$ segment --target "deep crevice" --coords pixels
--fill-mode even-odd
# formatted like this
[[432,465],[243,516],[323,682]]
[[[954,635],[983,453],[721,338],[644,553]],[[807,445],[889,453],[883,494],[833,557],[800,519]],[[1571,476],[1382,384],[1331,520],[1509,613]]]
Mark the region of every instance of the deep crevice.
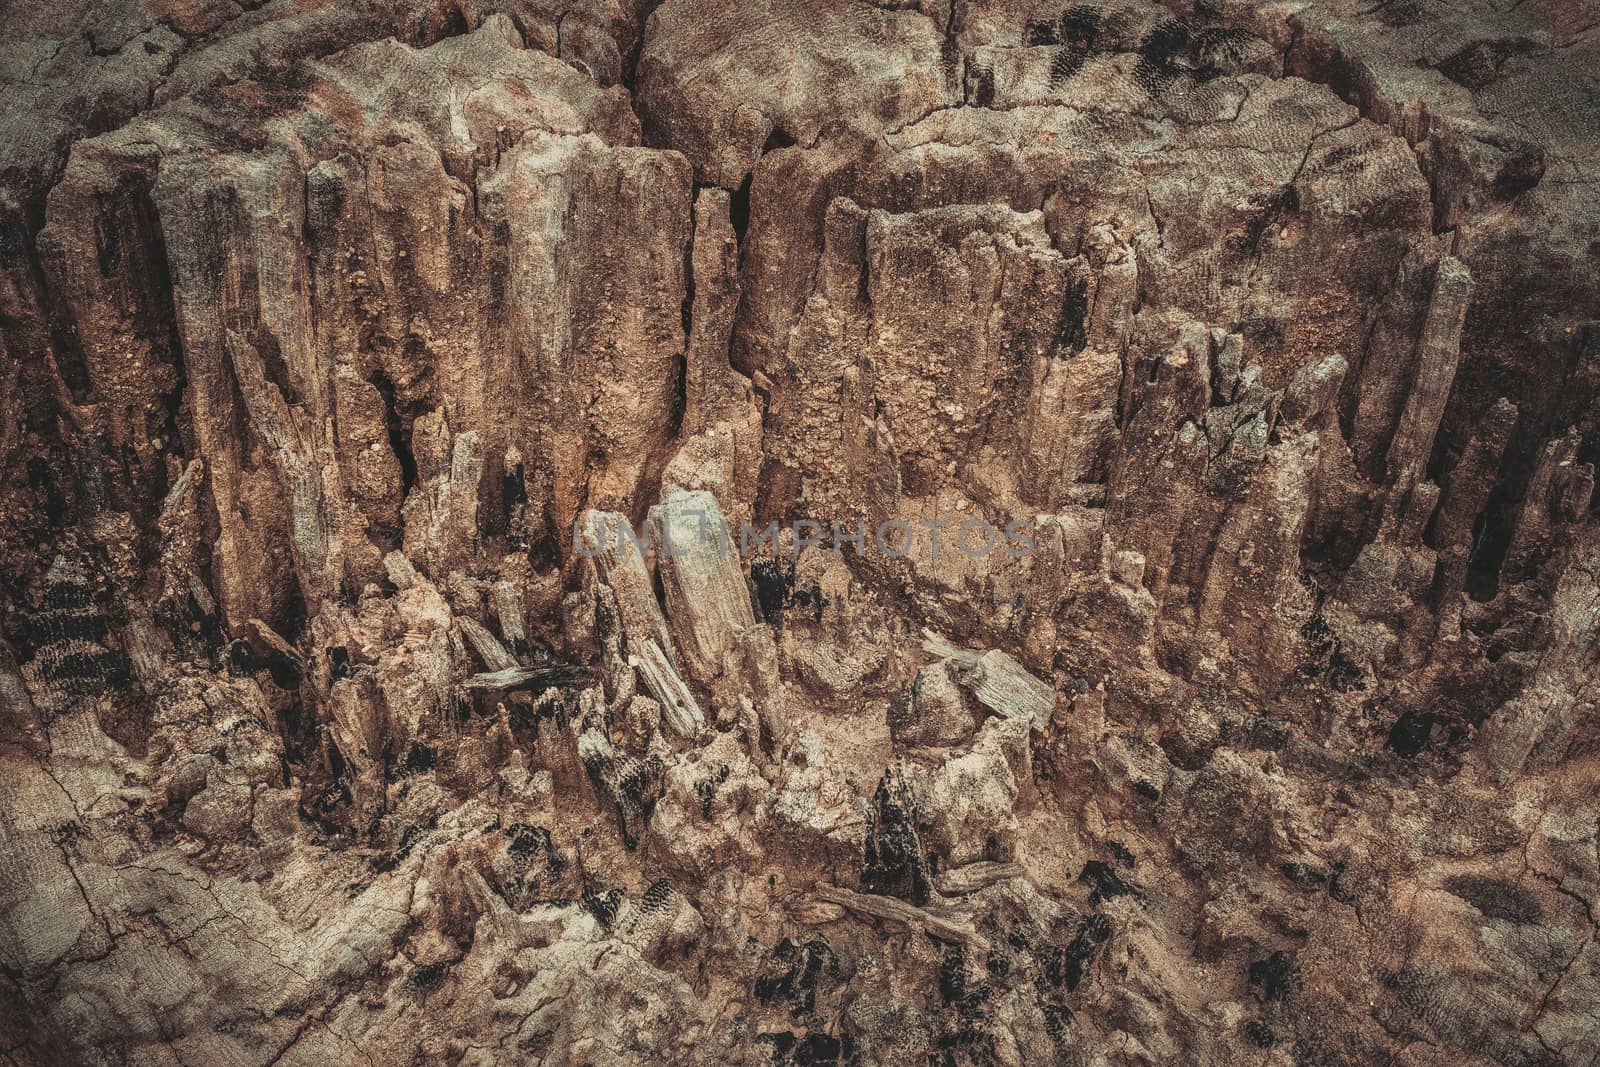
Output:
[[368,380],[380,393],[384,402],[384,417],[385,427],[391,449],[398,461],[402,478],[402,495],[408,495],[417,483],[418,469],[412,446],[412,424],[415,416],[402,418],[396,400],[396,392],[393,383],[382,369],[377,369]]

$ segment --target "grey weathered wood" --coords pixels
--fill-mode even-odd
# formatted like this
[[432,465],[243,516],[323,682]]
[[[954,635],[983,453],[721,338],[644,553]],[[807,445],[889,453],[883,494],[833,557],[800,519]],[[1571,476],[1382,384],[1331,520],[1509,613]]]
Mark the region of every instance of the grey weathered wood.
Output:
[[510,670],[518,666],[517,662],[488,630],[471,618],[462,616],[456,618],[455,622],[486,668],[491,672]]
[[649,525],[670,626],[689,677],[709,687],[739,658],[747,635],[756,625],[736,546],[730,543],[725,519],[713,495],[703,490],[688,491],[669,487],[662,502],[649,510]]
[[941,895],[950,896],[966,895],[1011,878],[1026,877],[1026,870],[1021,864],[1012,862],[979,862],[941,872],[934,879],[935,888]]
[[1342,355],[1336,353],[1300,367],[1293,376],[1285,393],[1282,415],[1289,422],[1309,424],[1332,409],[1349,368],[1348,363]]
[[1403,485],[1418,480],[1433,449],[1433,443],[1447,403],[1459,361],[1461,333],[1474,285],[1469,271],[1461,261],[1445,255],[1438,265],[1434,288],[1416,350],[1416,376],[1389,447],[1388,456],[1389,481]]
[[569,684],[587,677],[588,672],[580,668],[567,665],[528,667],[517,666],[497,671],[481,673],[468,678],[463,684],[464,688],[477,691],[508,691],[554,687]]
[[494,583],[491,588],[491,595],[500,630],[506,641],[512,642],[514,647],[518,641],[526,641],[526,632],[524,622],[524,601],[520,586],[512,581],[502,580]]
[[1003,715],[1028,718],[1035,730],[1042,731],[1048,723],[1055,704],[1055,693],[1052,687],[1029,673],[1015,658],[999,650],[990,650],[982,653],[958,648],[933,631],[924,630],[923,650],[950,662],[955,668],[957,680],[974,694],[982,704]]
[[598,542],[597,551],[590,558],[598,580],[611,588],[615,598],[618,615],[630,651],[635,651],[647,639],[654,640],[670,662],[676,665],[669,628],[656,599],[653,583],[639,547],[627,534],[627,519],[618,513],[592,510],[584,514],[583,529],[590,544]]
[[662,705],[664,721],[685,739],[693,739],[701,733],[705,726],[705,717],[695,698],[656,642],[648,638],[635,647],[634,654],[629,657],[629,664],[635,669],[648,692]]
[[815,895],[823,900],[843,907],[862,915],[899,923],[941,939],[963,943],[983,952],[989,951],[989,942],[969,926],[943,917],[895,898],[874,894],[867,894],[832,885],[823,884],[815,887]]

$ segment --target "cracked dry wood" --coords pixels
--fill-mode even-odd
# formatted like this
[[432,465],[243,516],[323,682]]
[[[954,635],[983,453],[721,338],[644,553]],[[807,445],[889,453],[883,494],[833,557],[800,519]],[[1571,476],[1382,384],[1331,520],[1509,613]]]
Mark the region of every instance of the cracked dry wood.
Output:
[[[1600,1047],[1597,685],[1600,230],[1598,37],[1573,4],[1253,3],[739,3],[734,0],[211,4],[13,3],[0,63],[0,1060],[31,1064],[774,1064],[1326,1061],[1578,1066]],[[910,529],[906,551],[718,545],[725,522]],[[1000,536],[989,554],[960,552],[980,519]]]

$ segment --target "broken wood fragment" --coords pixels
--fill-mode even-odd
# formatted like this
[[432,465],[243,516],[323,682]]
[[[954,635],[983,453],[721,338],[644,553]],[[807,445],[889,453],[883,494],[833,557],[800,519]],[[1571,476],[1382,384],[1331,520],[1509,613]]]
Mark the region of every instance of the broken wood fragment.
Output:
[[934,877],[934,887],[941,895],[952,896],[966,895],[1011,878],[1026,877],[1026,870],[1021,864],[1012,862],[979,862],[941,872]]
[[691,740],[699,735],[705,726],[705,717],[693,695],[674,669],[659,645],[652,639],[646,638],[636,646],[638,651],[629,657],[629,663],[637,672],[646,689],[662,706],[664,719],[681,737]]
[[706,491],[687,492],[672,486],[664,495],[662,503],[649,510],[650,539],[658,554],[657,568],[665,598],[666,614],[688,676],[701,685],[713,686],[724,674],[731,659],[736,661],[756,623],[736,547],[730,543],[726,522],[714,497]]
[[568,686],[588,678],[589,670],[572,665],[558,664],[545,666],[524,667],[518,666],[497,671],[481,673],[468,678],[463,684],[464,688],[480,692],[543,691],[548,689]]
[[893,922],[897,922],[941,940],[960,942],[982,952],[988,952],[989,942],[969,926],[937,915],[926,909],[917,907],[895,898],[876,894],[867,894],[828,884],[820,884],[815,887],[815,895],[827,902],[839,905],[858,914]]
[[1015,658],[999,650],[991,650],[981,653],[959,648],[931,630],[924,630],[923,650],[951,663],[956,669],[957,680],[968,689],[988,708],[1006,716],[1028,718],[1035,730],[1042,731],[1049,720],[1055,704],[1055,693],[1052,687],[1029,673]]
[[463,635],[490,673],[515,669],[519,664],[505,649],[498,639],[484,627],[471,618],[460,616],[455,620]]

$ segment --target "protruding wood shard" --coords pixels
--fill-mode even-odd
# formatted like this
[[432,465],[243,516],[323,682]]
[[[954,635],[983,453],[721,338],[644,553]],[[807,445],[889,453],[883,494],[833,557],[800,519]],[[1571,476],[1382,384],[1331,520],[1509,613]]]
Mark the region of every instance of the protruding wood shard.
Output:
[[659,645],[652,639],[647,638],[635,646],[634,654],[629,657],[629,663],[637,672],[646,689],[662,706],[663,719],[684,739],[695,739],[705,727],[705,717],[693,695],[674,669]]
[[650,539],[658,554],[658,567],[670,626],[690,677],[709,687],[726,672],[731,656],[737,656],[746,636],[756,625],[735,545],[731,544],[722,512],[711,493],[668,488],[661,503],[649,510]]
[[589,555],[598,580],[611,588],[615,596],[618,618],[630,649],[635,649],[648,639],[654,641],[671,663],[672,643],[666,620],[656,599],[652,581],[638,543],[633,539],[627,519],[618,513],[592,510],[584,514],[583,526],[584,538],[591,538],[595,548]]
[[973,893],[1005,880],[1027,876],[1027,871],[1021,864],[1012,862],[990,862],[984,861],[941,872],[934,877],[934,886],[941,895],[958,896]]
[[768,744],[776,744],[785,732],[782,689],[778,681],[777,652],[771,627],[756,621],[736,542],[732,541],[723,511],[712,493],[669,486],[649,516],[650,543],[656,551],[657,567],[669,624],[685,676],[707,692],[715,709],[738,709],[743,701],[752,699]]
[[502,672],[518,667],[517,661],[507,652],[498,639],[483,626],[470,618],[458,617],[455,621],[465,638],[488,670],[492,672]]
[[923,650],[955,665],[957,679],[985,706],[1002,715],[1027,718],[1034,730],[1043,731],[1048,723],[1055,704],[1055,692],[1051,686],[1032,675],[1015,658],[997,649],[981,653],[959,648],[931,630],[924,630]]
[[551,664],[531,667],[515,666],[507,669],[473,675],[461,684],[465,690],[493,696],[514,692],[542,693],[547,690],[584,684],[592,680],[593,672],[585,667],[566,664]]
[[823,884],[815,888],[815,895],[823,900],[843,907],[862,915],[902,924],[942,940],[958,942],[969,946],[981,952],[987,952],[990,947],[989,942],[968,925],[943,917],[895,898],[876,894],[866,894],[836,886]]
[[1596,590],[1596,576],[1600,574],[1600,532],[1591,527],[1582,534],[1573,549],[1573,563],[1563,573],[1552,599],[1551,634],[1540,661],[1527,686],[1488,717],[1477,742],[1491,771],[1503,782],[1512,780],[1528,764],[1540,765],[1558,757],[1585,711],[1593,708],[1599,687],[1593,681],[1593,666],[1600,655],[1600,594]]
[[1464,263],[1447,255],[1439,263],[1424,325],[1416,346],[1415,377],[1388,452],[1388,468],[1391,483],[1408,484],[1417,480],[1429,457],[1453,383],[1460,354],[1461,333],[1473,288],[1472,278]]

